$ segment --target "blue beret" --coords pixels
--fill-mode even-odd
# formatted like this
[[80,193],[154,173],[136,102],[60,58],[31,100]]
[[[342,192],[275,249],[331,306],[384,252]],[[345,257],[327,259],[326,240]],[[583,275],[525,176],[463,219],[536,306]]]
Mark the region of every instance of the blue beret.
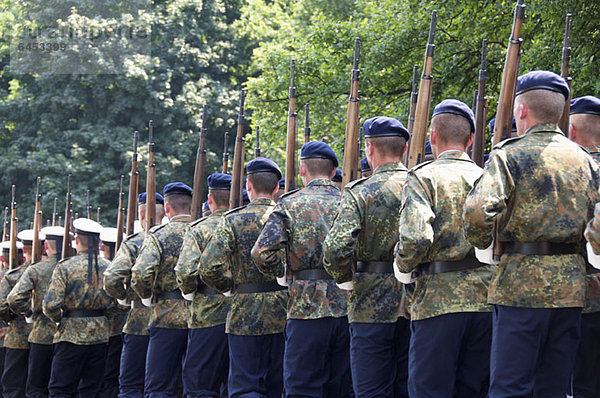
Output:
[[211,190],[231,190],[231,185],[232,177],[230,174],[220,173],[214,173],[209,175],[207,179],[208,188]]
[[410,132],[404,127],[400,121],[390,117],[378,116],[366,120],[363,125],[364,133],[364,137],[369,137],[374,138],[378,137],[395,136],[402,137],[409,141],[410,136]]
[[590,95],[587,96],[579,97],[572,100],[570,106],[570,114],[585,114],[600,115],[600,99]]
[[531,71],[519,77],[517,81],[515,97],[517,96],[531,90],[539,90],[537,89],[553,91],[560,93],[564,96],[565,100],[569,97],[570,90],[564,78],[555,73],[548,71]]
[[[491,134],[493,135],[494,130],[495,126],[495,118],[492,118],[489,123],[489,129]],[[515,119],[513,115],[512,120],[512,125],[511,129],[513,133],[517,132],[516,120]],[[507,138],[506,134],[503,134],[501,138],[501,140],[503,140]]]
[[249,161],[246,166],[246,174],[248,175],[256,173],[261,173],[266,172],[276,174],[278,179],[282,179],[282,174],[279,168],[276,163],[271,160],[267,158],[262,157],[258,157]]
[[425,144],[425,155],[430,154],[432,154],[432,150],[430,141],[428,139]]
[[342,171],[338,168],[336,168],[336,171],[334,176],[331,180],[331,181],[336,182],[342,182]]
[[311,141],[304,144],[301,149],[300,155],[300,159],[321,158],[330,160],[334,163],[334,167],[337,167],[339,165],[337,157],[335,153],[331,147],[327,144],[323,142],[319,141]]
[[247,190],[245,189],[242,190],[242,195],[243,205],[246,205],[250,203],[250,201]]
[[[138,195],[138,204],[145,204],[146,202],[147,196],[146,192],[145,192]],[[164,200],[163,196],[159,193],[155,193],[156,200],[156,204],[164,204]]]
[[203,203],[202,210],[204,212],[206,212],[210,210],[209,206],[208,201],[206,201]]
[[164,186],[163,190],[163,194],[166,198],[171,195],[187,195],[192,196],[193,191],[190,187],[185,184],[181,182],[173,182],[175,183],[170,183]]
[[366,157],[364,158],[362,158],[360,162],[361,170],[361,172],[370,171],[371,169],[371,168]]
[[284,189],[285,187],[285,178],[282,178],[278,181],[279,189]]
[[454,99],[446,99],[441,102],[434,108],[432,118],[440,114],[452,114],[460,116],[466,118],[469,123],[472,133],[476,132],[475,131],[475,123],[473,111],[466,104],[461,101]]

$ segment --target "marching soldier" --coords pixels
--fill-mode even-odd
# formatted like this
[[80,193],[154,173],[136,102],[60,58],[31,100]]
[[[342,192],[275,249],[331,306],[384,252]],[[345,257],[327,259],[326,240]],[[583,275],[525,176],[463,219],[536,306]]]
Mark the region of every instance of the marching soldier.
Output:
[[56,324],[42,313],[42,302],[49,286],[52,274],[61,256],[62,244],[64,233],[64,227],[53,226],[44,228],[40,232],[40,236],[45,238],[45,247],[46,257],[39,262],[28,267],[8,296],[8,302],[12,311],[17,314],[29,317],[33,322],[33,327],[28,338],[30,350],[29,355],[26,390],[27,397],[48,397],[48,385],[51,371],[54,335],[56,331]]
[[208,287],[199,280],[198,269],[200,258],[223,215],[228,210],[232,176],[224,173],[213,173],[207,179],[210,215],[191,223],[186,233],[181,251],[175,270],[178,284],[185,298],[190,300],[189,326],[187,349],[183,365],[183,387],[188,397],[219,396],[222,388],[226,388],[229,363],[227,337],[225,333],[225,323],[231,300],[217,291]]
[[[124,327],[123,346],[120,359],[119,380],[119,393],[122,398],[142,398],[144,394],[144,386],[146,355],[148,344],[148,325],[152,309],[143,305],[139,297],[131,289],[126,290],[131,284],[131,269],[134,265],[144,240],[146,223],[146,193],[140,193],[138,197],[138,216],[142,227],[142,231],[130,235],[123,241],[115,257],[104,274],[104,288],[108,295],[118,300],[119,304],[132,307],[128,313]],[[164,197],[156,192],[156,219],[162,219],[164,215]]]
[[228,336],[230,368],[229,367],[228,390],[230,397],[247,396],[281,397],[283,386],[282,366],[284,345],[283,331],[285,327],[287,295],[283,287],[278,285],[275,278],[263,275],[258,269],[251,257],[251,250],[274,206],[273,196],[278,189],[278,181],[282,176],[279,167],[269,159],[258,157],[248,162],[246,168],[248,193],[251,203],[225,213],[208,244],[202,254],[199,271],[200,277],[207,285],[227,294],[233,294],[233,299],[226,323],[226,332]]
[[23,254],[25,263],[31,264],[32,259],[32,255],[33,243],[34,233],[33,229],[27,229],[18,233],[17,238],[22,242],[23,246]]
[[285,327],[284,386],[286,396],[321,397],[348,397],[351,385],[349,355],[349,339],[347,315],[348,292],[338,288],[332,278],[323,268],[322,244],[331,226],[339,205],[340,192],[331,181],[338,164],[337,156],[328,144],[313,140],[302,146],[300,154],[300,174],[304,188],[283,195],[268,219],[252,250],[252,256],[262,274],[285,279],[286,267],[291,269],[293,277],[289,291],[290,297],[288,304],[287,322]]
[[393,275],[393,248],[398,239],[399,215],[402,190],[407,174],[407,170],[401,160],[411,134],[398,120],[387,117],[374,117],[364,122],[364,132],[367,158],[374,172],[372,176],[351,182],[345,187],[339,212],[324,243],[325,268],[343,288],[352,290],[348,304],[351,366],[354,392],[358,397],[407,397],[407,367],[409,338],[410,334],[408,316],[405,310],[405,298],[403,285]]
[[421,163],[409,171],[402,195],[403,204],[400,215],[399,241],[395,250],[398,269],[406,274],[414,270],[417,274],[411,307],[411,333],[409,355],[409,395],[416,397],[487,397],[489,374],[489,357],[491,341],[491,308],[487,303],[487,290],[496,267],[481,263],[475,258],[473,246],[465,240],[462,225],[463,207],[466,197],[483,171],[466,155],[466,148],[471,145],[475,128],[474,114],[467,105],[457,100],[449,99],[438,104],[433,111],[430,130],[430,141],[435,161]]
[[193,189],[180,182],[175,182],[166,185],[163,190],[165,201],[165,213],[169,220],[166,224],[153,227],[145,239],[135,264],[131,270],[132,276],[132,288],[141,297],[143,305],[152,306],[152,311],[149,323],[149,339],[145,375],[145,396],[168,396],[176,394],[181,376],[182,361],[185,353],[187,342],[188,305],[178,288],[174,268],[177,262],[187,225],[190,221],[190,209]]
[[490,285],[488,302],[494,305],[491,356],[490,397],[526,396],[563,397],[568,390],[580,333],[581,311],[586,299],[585,259],[580,255],[586,221],[592,216],[594,205],[599,200],[598,189],[599,183],[598,166],[580,147],[566,138],[557,125],[570,91],[564,79],[549,71],[534,71],[518,77],[514,108],[518,137],[505,140],[495,146],[481,178],[467,198],[464,211],[465,236],[470,243],[483,250],[492,244],[493,229],[496,223],[496,239],[502,243],[503,251],[497,271]]
[[96,396],[102,387],[108,343],[108,322],[105,314],[113,303],[103,290],[102,281],[103,274],[109,263],[107,259],[98,256],[99,238],[102,227],[95,221],[85,218],[79,218],[73,221],[77,254],[70,258],[60,261],[54,269],[49,287],[42,304],[43,313],[51,320],[59,324],[57,332],[54,337],[54,351],[49,387],[49,397],[77,396],[88,397]]

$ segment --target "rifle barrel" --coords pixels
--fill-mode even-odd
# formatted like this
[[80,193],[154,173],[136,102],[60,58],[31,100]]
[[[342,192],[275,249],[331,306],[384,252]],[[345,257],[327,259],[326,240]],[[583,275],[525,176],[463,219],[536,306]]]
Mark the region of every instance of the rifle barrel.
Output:
[[[570,37],[572,13],[566,13],[564,45],[562,51],[561,75],[567,83],[570,89],[572,85],[572,79],[569,75],[569,67],[571,55]],[[569,120],[571,96],[570,90],[569,95],[567,101],[565,102],[565,106],[558,125],[564,133],[568,135],[570,134],[569,127]]]
[[260,128],[258,125],[256,128],[256,132],[255,151],[255,158],[259,157],[261,156],[260,139]]
[[146,232],[149,232],[152,227],[157,223],[156,216],[156,166],[154,162],[154,152],[153,129],[153,122],[151,119],[148,124],[149,139],[148,142],[148,159],[147,170],[146,193]]
[[242,183],[244,148],[244,120],[245,122],[244,107],[246,94],[246,90],[242,89],[240,95],[240,108],[238,116],[238,121],[236,139],[235,144],[233,165],[232,172],[232,183],[230,193],[230,208],[233,208],[241,206]]
[[206,146],[207,124],[207,106],[203,105],[203,115],[199,141],[197,152],[194,174],[193,190],[192,199],[191,214],[193,219],[199,219],[202,215],[202,203],[203,199],[205,175],[206,161]]
[[225,132],[224,135],[224,140],[223,159],[223,163],[222,172],[224,173],[228,173],[228,166],[229,154],[228,150],[229,132]]
[[310,103],[307,101],[305,105],[305,125],[304,129],[305,143],[310,142],[311,138],[310,136],[311,132],[309,121],[310,115]]
[[134,224],[137,217],[137,203],[139,179],[137,152],[138,133],[137,130],[134,134],[133,152],[128,196],[127,219],[126,230],[126,234],[130,235],[134,233]]
[[357,161],[358,151],[357,146],[360,104],[359,84],[360,72],[359,66],[360,46],[360,39],[356,38],[354,42],[354,47],[353,64],[349,102],[348,106],[345,133],[344,152],[342,168],[342,186],[344,186],[358,177],[358,166]]
[[487,99],[485,95],[485,91],[487,75],[486,67],[487,49],[487,39],[482,39],[482,51],[478,82],[477,97],[475,104],[475,127],[474,138],[472,148],[472,158],[477,165],[483,167],[485,139],[485,128],[487,105]]
[[286,151],[285,174],[285,186],[284,191],[288,192],[296,188],[296,144],[297,140],[296,136],[297,126],[296,99],[296,91],[294,79],[295,71],[295,60],[291,58],[290,65],[290,76],[289,99],[286,141]]

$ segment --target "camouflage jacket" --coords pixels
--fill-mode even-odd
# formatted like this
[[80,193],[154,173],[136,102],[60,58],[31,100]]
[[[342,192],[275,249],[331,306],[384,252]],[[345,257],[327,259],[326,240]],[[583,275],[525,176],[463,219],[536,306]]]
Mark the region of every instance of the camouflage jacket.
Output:
[[377,167],[372,176],[352,182],[345,187],[340,208],[332,227],[324,242],[325,269],[333,276],[336,282],[340,283],[353,280],[354,286],[348,304],[348,317],[350,322],[365,323],[395,323],[400,315],[408,318],[405,288],[392,274],[380,273],[353,273],[353,261],[393,261],[393,250],[398,239],[399,217],[402,190],[408,171],[401,162],[392,162]]
[[[202,254],[198,271],[202,280],[208,285],[222,292],[234,290],[235,285],[245,283],[255,283],[276,282],[275,278],[261,273],[251,258],[251,250],[275,204],[270,198],[256,198],[250,204],[231,210],[224,215]],[[227,316],[226,332],[237,335],[263,335],[283,332],[286,319],[288,293],[285,291],[234,294],[230,310]]]
[[[473,247],[465,240],[462,223],[463,205],[476,180],[481,176],[482,170],[463,151],[445,151],[434,161],[422,163],[409,171],[403,192],[402,207],[400,215],[399,241],[396,247],[396,262],[401,272],[412,272],[420,263],[436,261],[455,261],[464,259],[468,254],[473,255]],[[417,278],[411,302],[411,320],[420,320],[444,314],[459,312],[478,312],[491,311],[491,307],[486,303],[489,284],[496,267],[488,265],[471,270],[424,275]]]
[[78,345],[89,345],[105,343],[108,341],[108,322],[106,316],[92,317],[62,317],[63,312],[73,310],[99,310],[106,311],[113,305],[113,301],[103,290],[102,280],[103,274],[109,263],[105,258],[98,257],[98,266],[97,270],[92,267],[92,282],[88,283],[88,251],[83,251],[78,253],[73,257],[60,261],[55,267],[48,290],[43,301],[42,308],[45,315],[53,321],[59,323],[57,332],[54,338],[54,343],[67,342]]
[[[591,313],[600,311],[600,271],[593,268],[591,265],[587,264],[588,295],[588,299],[586,305],[583,310],[583,313]],[[595,146],[585,148],[600,167],[600,145]]]
[[204,283],[199,279],[198,268],[201,255],[226,210],[220,209],[203,218],[191,223],[186,233],[181,251],[175,270],[178,285],[184,294],[196,293],[193,300],[189,305],[190,309],[188,328],[207,328],[225,323],[230,306],[230,299],[221,294],[204,295],[196,291],[199,285],[203,287]]
[[[135,263],[137,257],[142,246],[145,236],[145,232],[141,231],[126,238],[122,243],[113,260],[107,269],[104,274],[104,288],[109,296],[122,300],[127,299],[130,301],[139,300],[139,296],[130,288],[128,289],[124,288],[131,285],[131,269]],[[148,335],[147,329],[152,309],[141,305],[128,311],[127,319],[123,328],[123,332],[127,334],[138,335]]]
[[[566,138],[554,124],[539,124],[531,128],[522,136],[506,140],[495,146],[481,178],[468,196],[464,208],[464,225],[466,239],[476,247],[485,248],[491,244],[493,225],[497,221],[499,240],[503,242],[555,242],[574,243],[580,245],[583,254],[583,233],[587,220],[592,216],[594,203],[599,199],[598,188],[599,182],[598,167],[590,156],[577,145]],[[503,254],[490,287],[488,299],[490,303],[518,307],[539,308],[584,307],[586,298],[585,263],[583,256],[579,254],[545,256],[517,254]]]
[[53,255],[42,259],[41,261],[30,266],[25,270],[17,283],[8,296],[8,302],[12,311],[20,315],[29,316],[32,312],[34,321],[32,330],[28,339],[31,343],[48,345],[52,344],[57,325],[42,313],[42,301],[48,289],[53,271],[58,261],[57,256]]
[[190,220],[190,215],[180,215],[174,217],[166,224],[154,227],[146,237],[140,252],[132,269],[132,287],[140,297],[146,299],[152,297],[158,300],[152,309],[149,326],[154,327],[176,329],[187,329],[188,315],[188,302],[183,299],[175,299],[159,300],[161,294],[178,290],[174,268],[177,262],[187,227]]
[[[279,277],[284,276],[286,264],[293,272],[312,269],[323,269],[323,257],[322,244],[331,226],[339,205],[340,191],[327,179],[311,180],[303,190],[283,195],[268,219],[252,251],[252,257],[256,262],[260,271],[267,275]],[[288,319],[314,319],[328,317],[341,317],[347,315],[348,292],[338,288],[333,280],[295,280],[289,288]]]
[[16,284],[25,270],[29,267],[29,262],[6,272],[0,283],[0,320],[8,323],[8,329],[4,341],[4,347],[14,349],[29,349],[28,337],[33,325],[26,323],[24,315],[17,315],[10,309],[7,298],[9,294]]

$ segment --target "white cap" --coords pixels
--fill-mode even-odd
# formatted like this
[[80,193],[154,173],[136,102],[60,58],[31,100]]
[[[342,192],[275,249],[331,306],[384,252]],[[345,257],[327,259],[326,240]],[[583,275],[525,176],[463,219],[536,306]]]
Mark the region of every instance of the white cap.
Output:
[[44,239],[54,239],[63,238],[64,236],[64,227],[56,226],[48,226],[50,227],[45,227],[41,229],[40,234],[40,238],[41,240],[43,235]]
[[95,234],[99,235],[103,229],[101,225],[95,221],[85,218],[79,218],[73,221],[73,226],[75,230],[75,233],[86,235],[91,235]]
[[102,230],[100,234],[100,240],[103,242],[112,243],[116,243],[117,240],[118,230],[117,228],[109,227],[107,228],[102,228]]
[[[0,243],[0,249],[4,251],[9,251],[11,246],[10,241],[5,241]],[[18,250],[22,250],[24,245],[23,244],[22,242],[17,241],[16,244]]]
[[21,241],[26,245],[32,245],[34,237],[34,230],[32,229],[27,229],[22,231],[17,234],[17,238]]

